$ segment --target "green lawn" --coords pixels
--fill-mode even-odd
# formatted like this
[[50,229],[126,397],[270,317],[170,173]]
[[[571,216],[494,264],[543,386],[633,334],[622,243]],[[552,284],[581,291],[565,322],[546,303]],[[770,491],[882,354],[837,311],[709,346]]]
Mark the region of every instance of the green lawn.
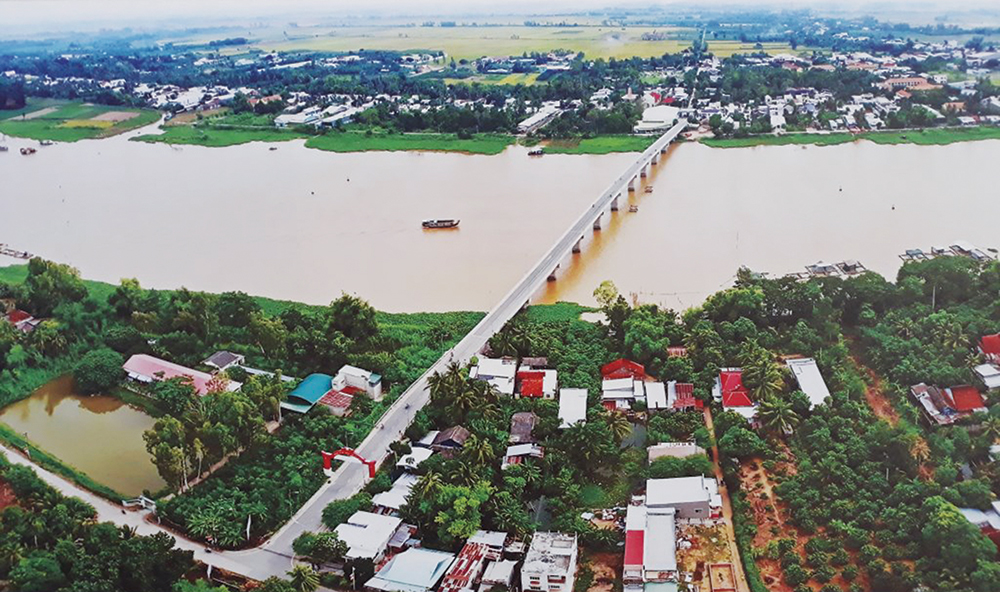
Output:
[[142,142],[205,146],[209,147],[224,147],[238,145],[253,142],[279,142],[299,139],[306,136],[294,131],[273,128],[247,129],[231,129],[196,126],[179,125],[162,127],[164,133],[139,136],[131,139]]
[[[0,132],[11,136],[53,141],[72,142],[84,139],[104,138],[151,124],[159,119],[160,113],[154,110],[119,107],[44,99],[38,100],[32,98],[26,108],[0,114]],[[112,112],[137,114],[130,119],[119,121],[102,121],[93,118]],[[55,109],[53,111],[30,119],[26,118],[43,109]]]
[[657,138],[653,136],[609,135],[577,140],[553,140],[545,146],[544,151],[549,154],[605,154],[621,152],[641,152],[651,145]]
[[702,143],[710,147],[731,148],[771,145],[792,145],[807,144],[824,146],[842,144],[864,139],[879,144],[945,145],[957,142],[993,139],[1000,139],[1000,127],[984,127],[969,128],[936,128],[917,130],[871,132],[855,135],[848,133],[814,134],[787,134],[779,136],[766,135],[743,138],[713,139],[702,139]]
[[478,134],[469,139],[461,139],[454,135],[431,133],[397,134],[374,134],[370,136],[362,133],[346,132],[334,132],[310,138],[306,143],[306,147],[336,152],[389,151],[442,151],[489,155],[499,154],[516,140],[513,136],[497,134]]

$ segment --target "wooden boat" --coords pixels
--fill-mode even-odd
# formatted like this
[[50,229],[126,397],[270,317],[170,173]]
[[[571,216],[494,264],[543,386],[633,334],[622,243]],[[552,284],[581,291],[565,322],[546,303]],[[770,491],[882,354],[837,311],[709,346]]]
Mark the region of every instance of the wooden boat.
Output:
[[10,149],[8,147],[4,145],[0,145],[0,152],[6,152]]
[[630,205],[629,207],[629,211],[630,213],[634,213],[638,212],[638,206],[636,205]]
[[53,142],[50,140],[41,140],[40,143],[41,146],[49,146],[53,145]]
[[428,219],[422,221],[422,227],[426,229],[445,229],[458,227],[460,220],[454,219]]
[[541,156],[545,153],[542,147],[537,147],[528,151],[528,155],[531,156]]
[[652,193],[653,191],[653,186],[645,186],[644,191],[646,193]]
[[36,153],[37,151],[36,149],[29,147],[22,147],[20,150],[20,154],[25,155],[31,155]]
[[269,151],[275,151],[279,149],[275,146],[271,146],[270,148],[269,146]]

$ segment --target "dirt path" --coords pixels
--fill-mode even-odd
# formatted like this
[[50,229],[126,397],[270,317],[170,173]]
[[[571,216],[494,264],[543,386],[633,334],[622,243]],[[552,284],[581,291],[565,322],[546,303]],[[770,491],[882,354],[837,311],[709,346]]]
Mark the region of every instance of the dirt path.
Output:
[[[712,449],[713,468],[719,487],[719,491],[723,504],[723,518],[727,540],[737,581],[737,592],[749,592],[750,589],[746,579],[740,554],[736,541],[733,523],[733,512],[730,497],[724,480],[719,462],[719,451],[716,444]],[[710,409],[707,405],[704,410],[704,419],[709,433],[714,434],[714,426]]]
[[899,422],[899,416],[886,396],[883,390],[881,377],[871,369],[861,364],[856,358],[852,356],[852,360],[856,367],[867,376],[867,381],[865,397],[870,407],[877,416],[887,421],[894,426]]

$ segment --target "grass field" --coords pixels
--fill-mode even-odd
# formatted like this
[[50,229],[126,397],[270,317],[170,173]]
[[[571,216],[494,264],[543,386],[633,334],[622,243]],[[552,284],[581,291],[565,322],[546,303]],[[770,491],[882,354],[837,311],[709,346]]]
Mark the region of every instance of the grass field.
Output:
[[325,135],[312,137],[306,143],[306,147],[336,152],[389,151],[442,151],[489,155],[499,154],[516,140],[513,136],[496,134],[480,134],[468,139],[460,139],[450,134],[421,133],[409,134],[376,134],[369,136],[362,133],[345,132],[347,133],[329,133]]
[[206,127],[198,127],[187,125],[163,126],[163,133],[138,136],[132,139],[136,141],[185,145],[196,145],[210,147],[224,147],[238,145],[253,142],[279,142],[300,139],[306,136],[296,132],[271,128],[251,129],[229,129]]
[[656,140],[655,136],[610,135],[577,140],[554,140],[545,145],[544,152],[551,154],[605,154],[621,152],[641,152]]
[[467,84],[478,83],[486,85],[513,85],[522,84],[526,86],[530,86],[536,84],[540,73],[531,73],[491,74],[470,76],[465,78],[444,78],[442,79],[445,84]]
[[861,140],[867,140],[879,144],[945,145],[957,142],[996,139],[1000,139],[1000,127],[977,127],[975,128],[938,128],[919,130],[872,132],[855,135],[848,133],[814,134],[787,134],[779,136],[768,135],[745,138],[717,139],[704,139],[700,141],[707,146],[721,148],[734,148],[771,145],[836,145]]
[[[25,109],[9,112],[0,112],[0,132],[11,136],[53,141],[72,142],[84,139],[94,139],[107,137],[150,124],[158,120],[160,116],[159,112],[147,109],[138,109],[97,105],[75,102],[31,99]],[[135,115],[120,121],[108,119],[95,119],[113,113]],[[43,109],[52,111],[33,118],[31,113],[37,113]]]

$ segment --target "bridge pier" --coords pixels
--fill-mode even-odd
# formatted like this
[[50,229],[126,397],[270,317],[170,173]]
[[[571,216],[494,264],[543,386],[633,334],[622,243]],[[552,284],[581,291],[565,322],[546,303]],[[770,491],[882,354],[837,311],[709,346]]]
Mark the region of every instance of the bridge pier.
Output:
[[593,225],[593,230],[601,230],[601,216],[598,216]]
[[647,171],[648,165],[643,165],[641,169],[640,170],[640,177],[644,179],[647,175]]
[[637,179],[638,178],[633,178],[629,181],[628,186],[628,191],[630,192],[634,192],[635,190],[635,183]]
[[576,254],[581,252],[581,245],[583,238],[582,236],[574,245],[572,248],[572,253]]
[[611,211],[619,211],[619,200],[620,194],[619,194],[612,200],[611,205],[610,207]]
[[658,163],[659,153],[654,153],[653,157],[652,155],[651,164],[653,164],[654,165]]
[[561,266],[557,264],[555,269],[551,272],[547,278],[547,282],[552,282],[556,280],[556,272],[559,268]]

